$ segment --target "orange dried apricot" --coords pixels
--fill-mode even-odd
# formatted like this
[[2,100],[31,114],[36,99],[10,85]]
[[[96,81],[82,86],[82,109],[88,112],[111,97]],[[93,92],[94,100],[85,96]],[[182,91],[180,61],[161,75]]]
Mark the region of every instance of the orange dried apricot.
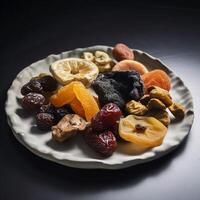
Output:
[[73,111],[80,116],[84,118],[85,118],[85,112],[82,106],[82,105],[79,100],[75,97],[71,102],[70,105]]
[[149,72],[144,74],[141,76],[143,81],[144,81],[144,84],[145,92],[147,92],[147,88],[149,88],[151,86],[157,86],[166,90],[169,91],[171,87],[170,77],[162,70],[153,70]]
[[84,111],[85,111],[85,117],[87,121],[91,121],[92,117],[98,112],[99,112],[99,108],[97,103],[94,98],[91,94],[88,89],[87,90],[83,84],[76,84],[73,89],[76,97],[78,99],[82,106]]
[[82,84],[80,82],[76,81],[74,81],[67,85],[60,88],[57,92],[57,93],[51,96],[50,101],[55,107],[62,107],[62,106],[70,103],[75,97],[75,95],[73,89],[74,85],[78,84]]

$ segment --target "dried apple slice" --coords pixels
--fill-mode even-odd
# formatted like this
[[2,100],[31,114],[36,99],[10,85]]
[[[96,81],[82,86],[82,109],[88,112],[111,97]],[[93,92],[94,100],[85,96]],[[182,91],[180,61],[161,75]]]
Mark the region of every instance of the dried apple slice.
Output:
[[122,118],[120,121],[119,126],[119,133],[120,137],[127,141],[134,143],[143,147],[153,147],[161,145],[164,138],[167,132],[167,128],[159,121],[153,117],[139,116],[132,115],[128,115],[126,118]]

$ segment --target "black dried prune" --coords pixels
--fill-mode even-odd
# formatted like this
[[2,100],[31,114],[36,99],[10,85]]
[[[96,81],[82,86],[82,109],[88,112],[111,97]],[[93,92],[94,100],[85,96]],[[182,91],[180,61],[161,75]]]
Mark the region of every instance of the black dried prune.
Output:
[[44,103],[45,105],[46,100],[44,96],[42,94],[34,93],[29,93],[23,97],[21,101],[22,107],[30,111],[34,111],[40,108],[40,105],[41,107]]
[[87,144],[96,152],[102,156],[105,157],[111,156],[116,149],[117,147],[117,143],[116,139],[114,135],[111,131],[106,131],[102,133],[98,134],[98,135],[93,132],[92,133],[92,129],[89,129],[84,135],[84,139]]
[[43,91],[46,92],[52,92],[57,89],[58,85],[57,81],[51,76],[47,75],[46,76],[42,76],[39,80],[43,88]]
[[39,129],[44,130],[50,130],[52,126],[53,126],[57,123],[56,122],[54,115],[49,113],[38,113],[36,116],[36,123]]
[[102,74],[99,74],[96,80],[93,81],[92,86],[96,93],[98,94],[100,103],[102,105],[104,105],[111,102],[117,104],[122,110],[124,107],[126,102],[132,99],[135,100],[139,100],[144,94],[144,87],[143,82],[140,77],[139,73],[135,71],[115,71],[106,73]]

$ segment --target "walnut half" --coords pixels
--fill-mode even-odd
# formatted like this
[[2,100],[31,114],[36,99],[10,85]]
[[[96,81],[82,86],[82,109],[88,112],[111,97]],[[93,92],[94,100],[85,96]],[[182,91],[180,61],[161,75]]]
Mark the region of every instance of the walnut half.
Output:
[[75,135],[76,133],[85,129],[87,124],[85,120],[81,117],[79,115],[73,114],[67,114],[60,120],[58,124],[52,127],[52,138],[57,141],[62,142],[67,139]]

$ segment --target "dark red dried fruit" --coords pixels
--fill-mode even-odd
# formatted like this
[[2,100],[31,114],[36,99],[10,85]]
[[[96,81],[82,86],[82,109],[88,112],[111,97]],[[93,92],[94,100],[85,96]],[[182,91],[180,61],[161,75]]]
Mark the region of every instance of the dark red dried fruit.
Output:
[[93,118],[91,124],[93,131],[100,132],[102,132],[109,129],[111,127],[119,120],[122,114],[121,110],[120,109],[117,105],[113,103],[109,103],[104,106],[103,107]]
[[93,133],[91,130],[91,129],[84,134],[84,138],[86,142],[93,150],[101,155],[101,156],[106,157],[111,156],[116,149],[117,147],[117,143],[116,139],[114,135],[111,131],[106,131],[98,135]]
[[40,94],[44,93],[43,90],[43,88],[41,84],[38,80],[33,79],[31,80],[21,88],[21,94],[24,95],[29,94],[27,93],[33,92],[40,93]]
[[43,88],[43,91],[46,92],[52,92],[57,89],[58,85],[57,81],[51,76],[47,75],[42,77],[39,79],[39,80]]
[[113,50],[113,57],[118,61],[124,60],[125,59],[132,60],[134,59],[134,55],[132,50],[126,45],[121,43],[117,43],[119,44],[116,44]]
[[33,92],[41,94],[45,94],[49,92],[51,92],[57,89],[58,85],[57,81],[51,76],[47,75],[40,77],[35,77],[33,78],[26,84],[21,88],[21,94],[24,95],[29,94],[27,93]]
[[36,116],[36,123],[39,129],[43,130],[47,130],[46,131],[51,129],[52,126],[56,124],[55,118],[53,114],[47,113],[38,113]]
[[33,111],[40,108],[40,105],[41,107],[44,103],[45,105],[46,100],[44,96],[42,94],[34,93],[30,93],[26,95],[22,98],[22,99],[21,103],[23,108],[24,108],[30,111]]
[[40,107],[38,112],[40,113],[44,113],[55,114],[55,112],[56,108],[51,104],[46,104],[48,105],[43,105]]

